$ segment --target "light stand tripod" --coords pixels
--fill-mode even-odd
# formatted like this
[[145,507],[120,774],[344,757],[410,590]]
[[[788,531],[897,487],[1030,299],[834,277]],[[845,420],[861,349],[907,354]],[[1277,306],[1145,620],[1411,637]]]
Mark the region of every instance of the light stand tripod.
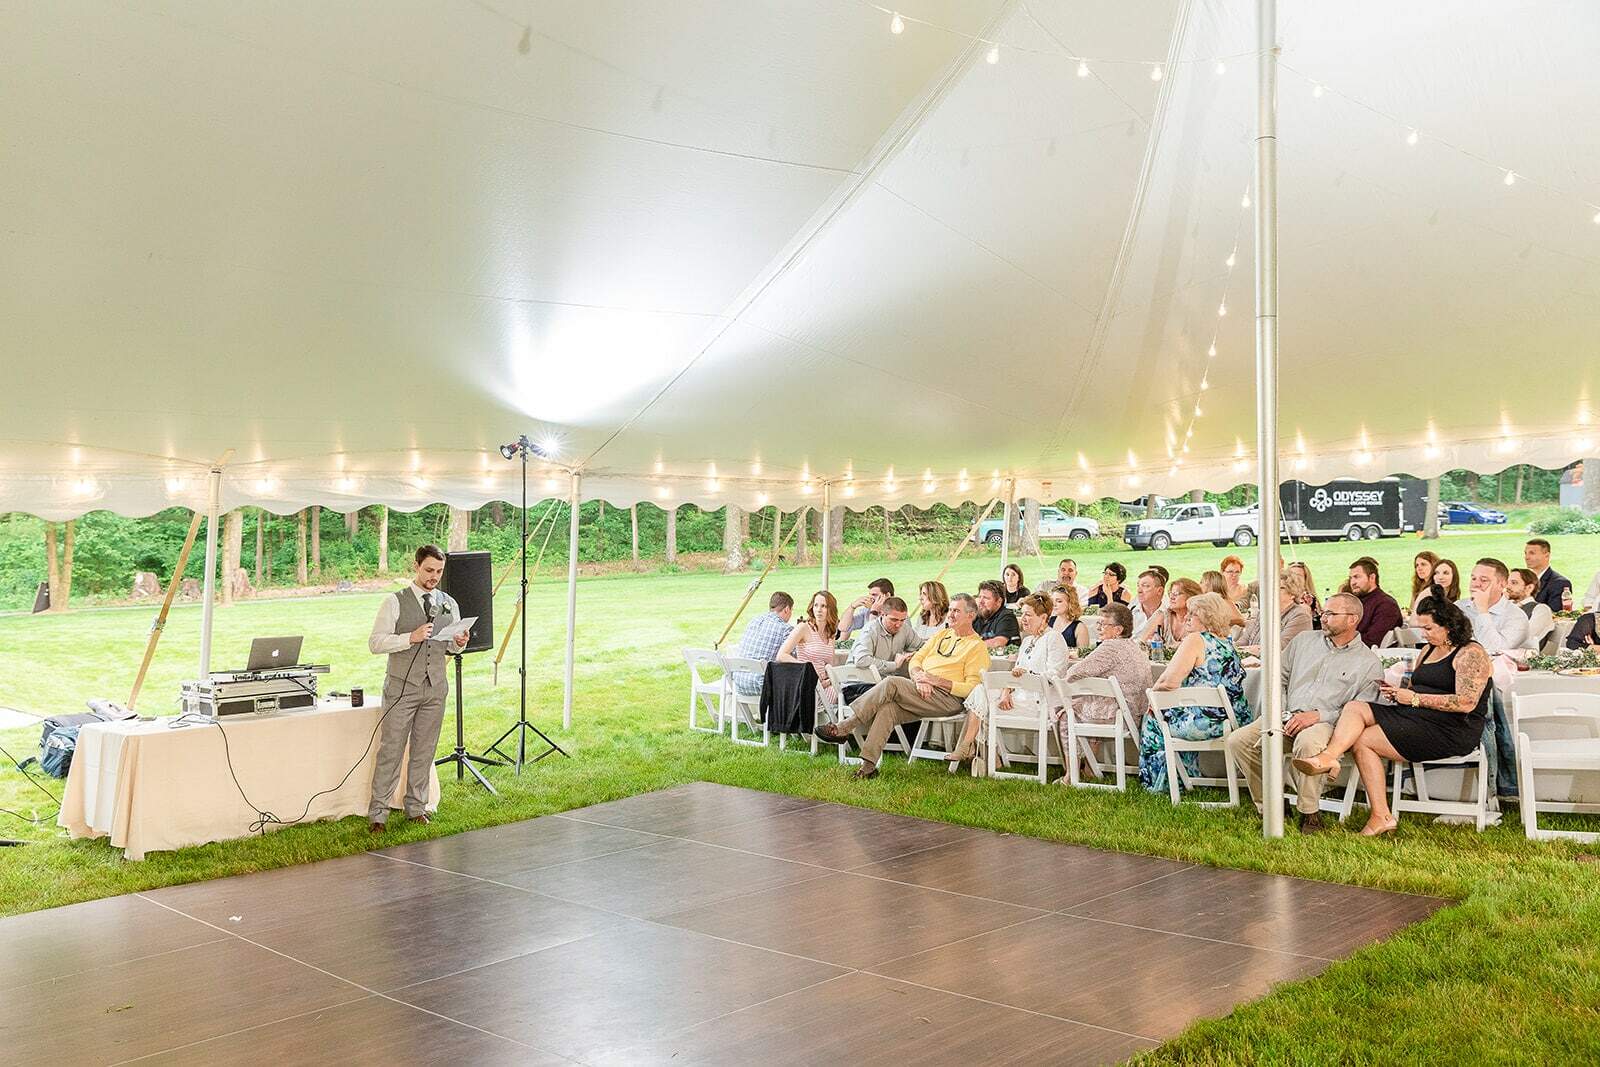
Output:
[[[512,765],[519,776],[525,764],[538,761],[553,753],[568,755],[562,748],[527,719],[527,644],[526,627],[528,611],[527,543],[529,536],[527,526],[527,478],[529,454],[536,450],[525,434],[514,442],[500,446],[501,455],[508,460],[521,457],[521,497],[520,604],[519,719],[486,750]],[[527,736],[531,731],[548,747],[531,760],[527,758]],[[499,747],[516,734],[517,751],[514,759]]]
[[478,763],[487,766],[506,766],[506,762],[472,754],[467,751],[464,742],[462,654],[458,653],[453,656],[455,673],[455,709],[456,743],[452,753],[435,761],[435,767],[453,763],[456,765],[458,782],[464,780],[464,773],[468,772],[492,795],[498,795],[497,791],[473,764]]

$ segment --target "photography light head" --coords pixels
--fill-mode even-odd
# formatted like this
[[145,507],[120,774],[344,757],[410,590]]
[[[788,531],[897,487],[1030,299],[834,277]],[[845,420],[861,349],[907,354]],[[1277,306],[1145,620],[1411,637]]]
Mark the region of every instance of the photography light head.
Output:
[[499,446],[499,452],[508,461],[521,457],[525,459],[530,456],[538,459],[549,460],[554,458],[556,450],[554,438],[547,438],[539,443],[533,443],[525,434],[519,436],[515,441]]

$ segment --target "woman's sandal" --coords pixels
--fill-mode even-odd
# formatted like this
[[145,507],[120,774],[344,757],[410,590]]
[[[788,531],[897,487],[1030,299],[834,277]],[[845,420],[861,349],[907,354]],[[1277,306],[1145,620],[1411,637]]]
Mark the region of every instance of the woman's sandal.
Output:
[[[1395,833],[1398,827],[1398,819],[1392,815],[1386,822],[1379,824],[1375,819],[1369,818],[1368,822],[1359,833],[1359,836],[1377,837]],[[1373,829],[1376,824],[1377,828]]]
[[1315,761],[1321,758],[1320,753],[1317,757],[1309,758],[1296,757],[1291,761],[1294,769],[1305,775],[1316,776],[1325,775],[1333,772],[1337,767],[1337,762],[1330,766],[1325,767]]

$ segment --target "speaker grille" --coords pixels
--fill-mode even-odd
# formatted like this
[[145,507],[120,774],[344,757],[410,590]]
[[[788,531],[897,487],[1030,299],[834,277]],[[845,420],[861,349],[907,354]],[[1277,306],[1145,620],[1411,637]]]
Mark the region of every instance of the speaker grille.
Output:
[[492,592],[492,565],[490,553],[486,551],[463,551],[448,554],[440,585],[441,589],[456,601],[463,618],[476,616],[477,620],[472,629],[469,642],[464,651],[468,653],[488,650],[494,647],[494,634]]

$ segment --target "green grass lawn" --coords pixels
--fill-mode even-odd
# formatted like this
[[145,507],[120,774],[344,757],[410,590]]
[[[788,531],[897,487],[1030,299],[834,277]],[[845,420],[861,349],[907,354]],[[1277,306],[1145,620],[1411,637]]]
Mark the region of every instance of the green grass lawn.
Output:
[[[439,818],[428,828],[400,824],[385,841],[412,840],[527,818],[692,780],[723,782],[1099,847],[1452,898],[1461,902],[1307,981],[1290,984],[1218,1021],[1200,1023],[1146,1057],[1151,1062],[1529,1062],[1600,1062],[1600,866],[1587,862],[1598,850],[1525,842],[1516,823],[1480,834],[1408,816],[1397,840],[1365,841],[1346,831],[1264,842],[1252,812],[1178,808],[1136,789],[1125,795],[947,776],[941,766],[888,763],[880,780],[856,784],[831,760],[748,748],[686,730],[686,676],[678,649],[711,644],[742,596],[750,576],[700,573],[587,579],[580,588],[578,684],[572,732],[559,731],[564,585],[540,581],[530,590],[530,695],[536,720],[572,751],[572,760],[546,759],[519,779],[494,768],[500,798],[447,780]],[[349,854],[372,844],[361,818],[316,824],[127,863],[104,842],[69,841],[52,824],[32,827],[0,814],[0,834],[36,841],[28,848],[0,851],[0,915],[149,888]],[[154,609],[136,608],[0,618],[0,703],[38,713],[79,710],[87,696],[126,698]],[[323,688],[379,687],[382,665],[364,650],[376,594],[243,603],[217,612],[216,663],[240,661],[251,636],[304,633],[308,658],[333,664]],[[141,704],[146,713],[168,713],[197,658],[199,609],[176,608]],[[492,686],[489,655],[469,659],[466,684],[470,732],[476,748],[494,739],[515,716],[515,656]],[[1357,553],[1376,555],[1397,593],[1419,542],[1408,540],[1293,547],[1327,591]],[[1072,544],[1085,576],[1117,557],[1133,569],[1158,558],[1178,575],[1212,568],[1223,553],[1207,546],[1156,554]],[[911,593],[939,564],[904,560],[835,567],[832,586],[853,593],[881,572]],[[1519,534],[1449,534],[1437,548],[1464,565],[1485,554],[1520,560]],[[1600,538],[1554,538],[1556,567],[1583,584],[1600,565]],[[0,807],[49,815],[52,805],[7,765],[0,769]],[[820,579],[813,569],[778,569],[759,595],[783,588],[803,601]],[[993,553],[959,562],[946,582],[968,589],[997,568]],[[0,730],[0,743],[18,757],[35,751],[36,729]],[[495,607],[502,627],[513,603],[510,584]],[[1040,566],[1032,558],[1021,561],[1031,582]]]

